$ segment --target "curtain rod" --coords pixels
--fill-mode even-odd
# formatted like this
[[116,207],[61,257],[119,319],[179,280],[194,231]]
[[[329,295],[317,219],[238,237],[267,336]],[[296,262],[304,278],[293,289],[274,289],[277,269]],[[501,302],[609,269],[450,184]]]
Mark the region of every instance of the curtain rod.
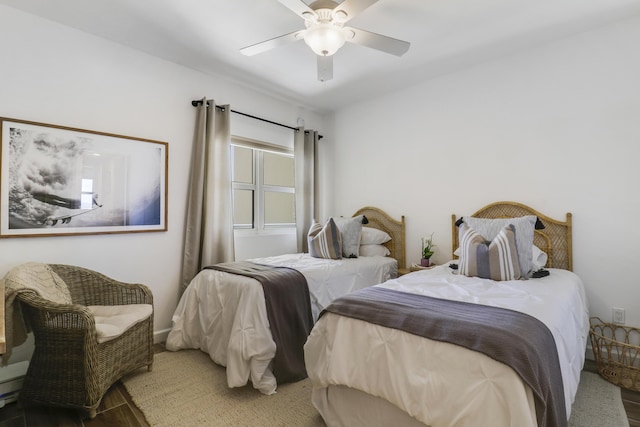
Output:
[[[287,128],[297,132],[299,131],[299,128],[292,127],[287,125],[266,119],[245,113],[241,112],[231,109],[230,111],[233,113],[245,116],[250,118],[269,123],[275,125]],[[202,100],[192,100],[191,104],[195,107],[202,104]],[[322,135],[318,135],[319,140],[323,138]],[[216,108],[223,108],[222,106],[216,105]],[[207,106],[210,106],[209,102],[207,100]]]

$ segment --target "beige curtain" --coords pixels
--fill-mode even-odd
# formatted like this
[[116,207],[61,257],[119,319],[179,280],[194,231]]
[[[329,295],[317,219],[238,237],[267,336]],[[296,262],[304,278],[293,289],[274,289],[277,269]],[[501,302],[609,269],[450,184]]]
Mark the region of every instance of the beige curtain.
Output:
[[319,137],[317,131],[309,130],[304,131],[304,128],[299,128],[296,132],[294,139],[295,173],[296,205],[297,243],[297,248],[298,252],[308,252],[308,248],[307,233],[311,225],[313,218],[317,219],[317,203],[316,162],[317,146]]
[[201,104],[197,106],[196,124],[192,155],[191,174],[189,182],[182,279],[180,293],[181,295],[196,274],[207,265],[234,260],[234,241],[232,207],[230,149],[230,109],[228,105],[216,106],[213,100],[203,98]]

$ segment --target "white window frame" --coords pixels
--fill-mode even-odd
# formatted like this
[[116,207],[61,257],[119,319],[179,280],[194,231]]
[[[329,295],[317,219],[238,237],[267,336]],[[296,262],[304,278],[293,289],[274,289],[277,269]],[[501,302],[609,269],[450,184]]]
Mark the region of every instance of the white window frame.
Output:
[[[268,152],[293,158],[294,154],[293,150],[285,147],[251,139],[237,136],[231,136],[231,146],[248,148],[253,150],[254,180],[254,184],[235,182],[232,181],[232,190],[249,190],[253,191],[254,197],[253,227],[247,226],[236,226],[234,223],[234,231],[243,235],[268,234],[296,234],[296,223],[276,224],[265,224],[264,210],[264,197],[265,191],[286,193],[293,194],[295,199],[295,185],[292,187],[287,187],[268,185],[263,184],[264,176],[263,170],[264,168],[263,157],[264,153]],[[234,163],[232,158],[231,160],[232,168]]]

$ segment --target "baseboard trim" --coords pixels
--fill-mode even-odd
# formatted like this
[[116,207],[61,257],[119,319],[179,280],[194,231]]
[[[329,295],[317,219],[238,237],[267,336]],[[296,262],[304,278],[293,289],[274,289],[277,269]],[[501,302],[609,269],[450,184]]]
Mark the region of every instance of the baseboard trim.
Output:
[[171,328],[167,328],[159,331],[154,331],[154,344],[162,343],[167,341],[166,340],[168,335],[171,330]]

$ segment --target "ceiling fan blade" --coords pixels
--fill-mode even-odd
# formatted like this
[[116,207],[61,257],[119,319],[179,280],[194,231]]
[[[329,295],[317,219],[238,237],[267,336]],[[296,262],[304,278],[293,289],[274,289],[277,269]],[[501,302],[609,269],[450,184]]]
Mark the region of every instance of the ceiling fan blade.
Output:
[[[377,2],[379,0],[345,0],[334,9],[334,17],[343,23],[348,21],[353,18],[362,11]],[[337,12],[345,12],[346,16],[341,13]]]
[[279,0],[279,2],[288,8],[301,17],[306,20],[317,17],[317,16],[314,10],[310,8],[307,4],[300,0]]
[[411,43],[364,30],[351,27],[343,27],[346,37],[346,41],[357,44],[398,56],[401,56],[408,51]]
[[240,49],[241,53],[247,56],[252,56],[283,45],[303,39],[305,34],[306,30],[301,30],[294,32],[271,39],[258,43]]
[[317,55],[317,66],[318,80],[322,82],[333,79],[333,56],[325,56]]

